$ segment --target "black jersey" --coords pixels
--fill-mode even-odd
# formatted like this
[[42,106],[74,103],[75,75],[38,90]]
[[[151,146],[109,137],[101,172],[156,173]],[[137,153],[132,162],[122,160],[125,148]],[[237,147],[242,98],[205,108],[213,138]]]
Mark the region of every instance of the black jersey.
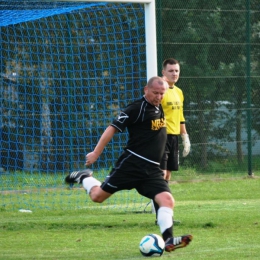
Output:
[[116,128],[122,133],[126,127],[129,133],[129,139],[125,148],[126,150],[139,157],[149,161],[153,163],[160,164],[160,162],[164,152],[166,141],[167,136],[166,131],[166,123],[161,105],[158,107],[151,105],[144,97],[128,105],[119,115],[116,119],[114,119],[111,125]]

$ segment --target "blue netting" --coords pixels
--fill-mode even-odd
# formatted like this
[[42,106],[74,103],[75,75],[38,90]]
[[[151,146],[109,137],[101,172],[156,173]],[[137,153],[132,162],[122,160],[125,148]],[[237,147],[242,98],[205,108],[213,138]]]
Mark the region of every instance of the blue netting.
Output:
[[35,0],[28,1],[12,0],[7,1],[1,1],[0,6],[0,26],[6,26],[23,22],[31,21],[55,15],[68,13],[81,9],[90,7],[97,6],[105,5],[107,3],[97,3],[75,2],[67,2],[45,1],[33,1]]
[[[64,177],[70,171],[85,167],[85,155],[93,150],[106,127],[126,104],[141,96],[146,82],[146,55],[144,6],[139,4],[83,3],[24,1],[6,1],[5,5],[1,2],[0,82],[0,188],[5,195],[2,203],[8,205],[10,201],[14,206],[25,204],[43,207],[65,206],[68,191],[62,188]],[[127,132],[115,136],[93,167],[98,178],[102,180],[121,152],[127,139]],[[22,190],[27,194],[21,203],[16,192]],[[49,188],[54,188],[55,199],[49,204],[52,197]],[[41,198],[42,188],[49,189]],[[81,202],[73,203],[75,206],[85,204],[81,198]],[[139,203],[142,197],[138,196],[135,202]],[[130,199],[126,192],[124,201]],[[109,203],[115,204],[111,199]]]

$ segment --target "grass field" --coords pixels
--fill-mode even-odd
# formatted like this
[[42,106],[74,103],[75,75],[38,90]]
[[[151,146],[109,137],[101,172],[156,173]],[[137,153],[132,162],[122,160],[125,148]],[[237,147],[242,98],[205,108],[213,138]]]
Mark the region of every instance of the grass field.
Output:
[[[54,260],[61,259],[111,260],[118,259],[145,259],[139,252],[138,245],[142,237],[149,233],[160,233],[158,226],[154,225],[155,215],[150,213],[118,212],[114,210],[95,210],[91,209],[63,210],[39,210],[28,213],[2,211],[0,215],[0,259],[6,260],[13,259],[50,259]],[[175,226],[175,235],[190,233],[195,237],[188,247],[169,253],[164,253],[161,259],[190,259],[194,260],[201,259],[223,260],[260,259],[260,178],[250,178],[246,177],[218,179],[214,178],[189,180],[184,182],[179,181],[171,184],[171,188],[176,201],[175,214],[175,219],[182,222]]]

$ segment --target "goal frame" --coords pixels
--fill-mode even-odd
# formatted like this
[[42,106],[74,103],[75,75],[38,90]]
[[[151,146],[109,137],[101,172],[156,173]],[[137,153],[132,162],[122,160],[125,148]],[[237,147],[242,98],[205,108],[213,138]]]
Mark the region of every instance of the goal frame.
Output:
[[154,76],[158,76],[157,65],[157,48],[156,27],[156,17],[155,0],[62,0],[60,1],[69,2],[94,2],[127,3],[137,3],[144,4],[145,12],[145,33],[146,53],[146,60],[147,80]]

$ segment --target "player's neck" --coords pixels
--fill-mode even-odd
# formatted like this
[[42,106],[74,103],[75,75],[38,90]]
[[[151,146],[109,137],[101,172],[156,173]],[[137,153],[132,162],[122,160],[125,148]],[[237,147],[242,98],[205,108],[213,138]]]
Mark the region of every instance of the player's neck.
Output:
[[172,89],[173,89],[175,85],[173,84],[175,83],[167,83],[169,84],[169,88]]

